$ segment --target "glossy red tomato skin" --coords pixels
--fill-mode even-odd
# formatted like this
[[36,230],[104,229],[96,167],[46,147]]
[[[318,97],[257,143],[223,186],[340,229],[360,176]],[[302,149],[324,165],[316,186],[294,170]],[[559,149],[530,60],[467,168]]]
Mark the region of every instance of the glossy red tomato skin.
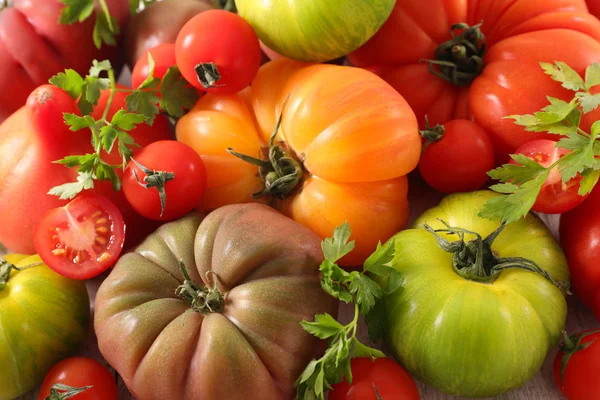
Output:
[[428,185],[441,192],[446,193],[465,192],[477,190],[483,186],[489,179],[487,174],[494,166],[494,152],[493,145],[487,133],[475,123],[468,120],[460,119],[450,121],[444,124],[445,132],[440,140],[426,144],[419,165],[421,175]]
[[72,357],[63,360],[56,364],[46,375],[40,389],[38,400],[45,400],[50,393],[52,386],[59,383],[78,388],[89,386],[93,387],[72,398],[76,400],[117,400],[118,396],[118,391],[115,378],[109,370],[97,361],[86,357]]
[[175,52],[175,43],[163,43],[151,49],[137,61],[132,72],[132,87],[137,88],[145,81],[149,74],[149,61],[148,54],[150,54],[155,64],[154,72],[153,76],[156,78],[163,78],[169,68],[176,65]]
[[[210,93],[233,94],[245,88],[254,79],[260,65],[262,54],[258,38],[253,29],[244,19],[237,15],[223,10],[208,10],[194,17],[183,26],[176,40],[176,58],[179,69],[188,82],[197,88]],[[206,89],[199,81],[194,68],[198,64],[211,62],[216,65],[221,76],[215,87]]]
[[154,142],[143,149],[136,155],[135,160],[142,165],[152,170],[170,172],[175,173],[175,178],[165,183],[166,207],[161,216],[161,205],[158,190],[154,188],[145,188],[138,183],[136,176],[142,181],[146,175],[140,168],[130,161],[125,172],[123,180],[123,191],[131,206],[140,214],[149,219],[161,221],[169,221],[181,217],[191,211],[201,202],[206,186],[206,171],[201,158],[191,147],[180,142],[170,140]]
[[[576,207],[584,201],[587,196],[580,196],[578,193],[582,178],[581,176],[577,176],[563,185],[560,175],[556,169],[554,169],[542,187],[537,199],[532,208],[535,211],[550,214],[560,214],[568,211]],[[548,167],[568,153],[567,149],[556,147],[556,142],[548,139],[541,139],[528,142],[515,151],[518,154],[522,154],[544,166]],[[511,160],[512,165],[517,163],[513,160]]]
[[90,193],[82,193],[63,207],[49,210],[37,226],[34,236],[34,245],[37,252],[45,263],[56,272],[64,276],[74,279],[88,279],[96,276],[115,264],[123,248],[125,237],[125,225],[119,209],[107,198]]
[[600,185],[596,187],[582,204],[574,209],[560,216],[560,238],[568,263],[571,275],[572,287],[575,293],[588,308],[596,308],[597,313],[600,317],[600,308],[596,300],[600,291],[600,247],[597,243],[600,243]]
[[373,385],[375,385],[380,396],[383,399],[420,400],[419,391],[411,376],[400,365],[390,358],[378,358],[373,361],[369,358],[355,358],[351,360],[351,366],[353,377],[352,385],[348,385],[345,380],[342,382],[333,386],[334,390],[330,391],[328,395],[329,400],[378,400]]
[[600,393],[600,379],[598,379],[598,371],[600,371],[600,331],[585,337],[581,339],[581,345],[592,343],[588,347],[573,354],[568,361],[567,366],[564,372],[564,378],[561,383],[561,364],[563,359],[564,353],[559,351],[553,363],[553,370],[555,382],[567,400],[595,400]]

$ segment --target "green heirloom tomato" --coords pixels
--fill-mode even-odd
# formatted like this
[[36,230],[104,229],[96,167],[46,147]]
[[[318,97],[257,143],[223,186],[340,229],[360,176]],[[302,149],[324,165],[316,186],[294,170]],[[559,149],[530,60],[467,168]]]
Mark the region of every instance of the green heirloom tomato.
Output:
[[[0,400],[13,399],[29,391],[42,382],[45,375],[55,363],[75,353],[83,342],[87,331],[90,310],[88,294],[84,282],[67,278],[56,273],[44,264],[38,256],[11,255],[5,256],[6,262],[0,262]],[[11,267],[24,268],[20,271]]]
[[567,306],[562,289],[567,285],[568,269],[562,250],[542,221],[532,214],[502,228],[499,222],[480,218],[476,215],[486,201],[497,194],[489,191],[448,195],[437,207],[431,209],[418,218],[413,229],[403,231],[393,237],[396,252],[392,264],[405,278],[401,289],[385,298],[388,328],[386,340],[395,357],[415,376],[439,390],[458,396],[477,397],[495,396],[521,386],[534,376],[541,367],[548,351],[556,345],[566,321]]
[[269,1],[257,0],[235,0],[240,15],[251,24],[259,37],[269,48],[289,58],[302,61],[329,61],[345,55],[360,47],[374,35],[389,17],[397,0],[273,0]]
[[319,237],[311,231],[267,206],[258,204],[228,205],[210,213],[204,220],[196,213],[162,226],[134,251],[123,256],[98,291],[96,299],[95,327],[100,350],[107,361],[117,370],[136,397],[145,400],[183,399],[190,400],[279,400],[292,398],[296,379],[320,347],[317,339],[306,332],[299,323],[303,320],[313,320],[315,314],[327,312],[335,316],[338,302],[321,290],[319,266],[323,258]]

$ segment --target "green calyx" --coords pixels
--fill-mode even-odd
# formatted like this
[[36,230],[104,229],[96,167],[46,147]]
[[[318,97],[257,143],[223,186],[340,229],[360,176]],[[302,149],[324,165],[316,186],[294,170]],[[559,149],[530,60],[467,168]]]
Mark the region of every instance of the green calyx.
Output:
[[154,187],[156,187],[158,191],[161,204],[161,212],[160,216],[162,217],[166,208],[166,197],[165,184],[169,181],[175,179],[175,174],[172,172],[151,170],[138,162],[132,157],[131,160],[135,165],[143,171],[146,175],[143,180],[140,180],[135,169],[134,171],[134,175],[139,185],[147,189]]
[[[304,174],[304,168],[302,164],[287,147],[284,142],[276,143],[275,139],[280,127],[283,115],[283,110],[279,117],[275,128],[270,138],[268,155],[268,159],[264,160],[235,152],[232,148],[226,149],[229,153],[251,164],[258,166],[260,176],[264,184],[264,189],[258,192],[253,194],[253,198],[259,198],[265,195],[271,195],[276,198],[283,199],[293,191],[300,182]],[[287,103],[287,98],[283,106]]]
[[[544,270],[531,260],[519,257],[512,257],[500,258],[495,255],[491,247],[495,240],[505,228],[505,224],[501,224],[499,228],[483,239],[478,233],[461,228],[451,227],[446,222],[441,221],[447,228],[434,230],[431,226],[424,224],[424,229],[433,234],[440,248],[445,251],[453,254],[453,267],[456,273],[466,279],[482,283],[493,283],[503,270],[510,269],[521,269],[536,273],[548,280],[563,291],[568,293],[568,282],[557,282]],[[460,237],[458,241],[450,242],[438,233],[454,234]],[[465,234],[474,234],[475,238],[469,241],[465,241]]]
[[[218,313],[222,311],[224,304],[224,295],[219,291],[215,282],[212,288],[200,286],[192,280],[182,260],[180,262],[180,268],[185,278],[183,284],[176,289],[176,294],[185,299],[193,310],[202,314],[207,315],[211,313]],[[211,273],[215,273],[212,271],[208,271],[207,274]]]
[[0,258],[0,290],[4,289],[10,277],[11,272],[12,270],[21,271],[21,268],[19,268],[3,259]]
[[578,352],[584,350],[595,342],[595,340],[590,341],[583,344],[580,342],[586,337],[600,332],[600,330],[594,330],[586,332],[580,333],[570,336],[563,329],[562,333],[563,337],[563,341],[559,347],[563,353],[563,357],[561,361],[561,371],[560,375],[561,379],[561,388],[564,384],[564,376],[566,368],[571,357]]
[[428,144],[441,140],[445,132],[445,127],[442,125],[437,125],[433,127],[430,126],[427,116],[425,116],[425,129],[419,131],[420,135],[426,140],[425,146]]
[[79,388],[73,387],[67,385],[61,384],[55,384],[51,389],[49,395],[44,400],[65,400],[74,397],[87,390],[92,388],[94,386],[87,386]]
[[235,0],[215,0],[215,8],[221,9],[235,13],[237,13],[237,8],[235,2]]
[[208,63],[202,63],[195,66],[194,69],[196,73],[198,81],[205,89],[207,89],[224,86],[216,83],[221,79],[221,75],[215,63],[210,62]]
[[480,75],[484,67],[483,59],[486,48],[486,39],[480,29],[482,23],[472,26],[472,27],[465,23],[458,23],[451,26],[451,34],[452,38],[438,47],[435,52],[435,60],[421,60],[429,64],[429,70],[432,74],[457,86],[462,87],[470,85],[475,78]]

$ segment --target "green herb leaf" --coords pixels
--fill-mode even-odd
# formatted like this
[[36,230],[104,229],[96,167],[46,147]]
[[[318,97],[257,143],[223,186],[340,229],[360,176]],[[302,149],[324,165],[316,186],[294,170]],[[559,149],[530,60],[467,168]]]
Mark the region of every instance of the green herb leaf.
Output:
[[376,300],[383,296],[383,291],[379,284],[367,276],[356,271],[351,273],[350,292],[351,294],[355,295],[354,302],[359,305],[361,314],[365,315],[369,313],[369,312],[375,304]]
[[352,302],[352,297],[347,286],[350,280],[350,274],[342,269],[334,263],[326,259],[321,265],[320,269],[322,274],[321,285],[324,291],[336,298],[346,303]]
[[365,315],[365,322],[368,328],[368,334],[371,341],[375,343],[382,339],[386,330],[387,320],[384,301],[380,298],[371,309],[370,312]]
[[88,76],[94,78],[99,78],[102,72],[107,72],[111,70],[112,66],[109,60],[104,60],[99,62],[98,60],[93,60],[92,65],[92,67],[90,67],[89,74]]
[[55,75],[49,79],[49,83],[63,90],[69,94],[74,100],[80,97],[84,89],[85,81],[83,77],[73,69],[66,69],[66,70]]
[[72,199],[79,193],[84,190],[92,189],[94,186],[94,176],[90,173],[85,172],[79,174],[76,182],[67,183],[59,186],[53,187],[47,194],[58,196],[61,200],[65,200]]
[[558,168],[562,178],[563,184],[574,178],[577,174],[581,173],[588,168],[593,168],[596,162],[593,149],[593,142],[588,142],[587,146],[577,150],[572,151],[561,158],[558,165]]
[[355,338],[352,339],[353,349],[353,357],[357,357],[360,358],[365,357],[369,357],[373,359],[378,358],[384,358],[385,354],[379,350],[367,346],[363,344]]
[[334,263],[349,253],[354,249],[355,243],[354,241],[349,241],[351,234],[350,226],[346,221],[343,224],[335,229],[332,237],[324,239],[321,246],[326,260]]
[[102,46],[102,43],[106,43],[107,45],[114,46],[116,45],[116,36],[120,34],[120,30],[117,19],[111,16],[107,17],[106,13],[97,13],[96,19],[93,32],[93,40],[95,45],[99,50]]
[[381,267],[388,265],[393,260],[395,252],[395,242],[392,240],[384,245],[379,242],[375,251],[375,252],[368,257],[364,264],[364,271],[372,271],[374,272],[381,269]]
[[302,321],[301,324],[306,331],[312,335],[317,337],[321,339],[327,339],[336,335],[344,334],[344,326],[342,325],[329,314],[316,314],[314,322],[310,322]]
[[66,125],[69,126],[71,131],[78,131],[82,129],[94,127],[96,122],[92,117],[88,115],[81,117],[75,114],[69,113],[64,113],[63,116]]
[[129,111],[140,114],[146,117],[146,122],[152,126],[156,116],[160,111],[157,105],[160,101],[158,96],[154,92],[136,91],[126,96],[126,106]]
[[59,19],[59,23],[64,24],[73,24],[77,22],[81,22],[85,20],[91,16],[94,10],[94,0],[58,0],[65,6],[61,11]]
[[576,98],[582,108],[584,113],[588,113],[597,109],[600,104],[600,94],[593,94],[585,92],[576,92]]
[[181,117],[185,111],[191,109],[195,104],[199,97],[197,90],[193,87],[185,80],[176,66],[172,66],[167,71],[162,80],[160,88],[161,97],[160,102],[160,107],[170,115],[176,118]]
[[487,173],[493,179],[498,180],[501,182],[511,182],[516,185],[521,184],[536,178],[542,170],[546,169],[538,163],[521,154],[511,154],[511,158],[519,164],[506,164]]
[[122,183],[118,175],[117,175],[113,166],[104,162],[100,162],[96,168],[96,179],[103,181],[106,180],[111,182],[115,191],[120,191]]
[[145,122],[146,116],[134,113],[127,113],[125,109],[121,109],[116,112],[111,121],[111,125],[126,131],[133,130],[136,126]]
[[545,73],[551,76],[553,80],[560,82],[564,88],[574,91],[586,90],[586,84],[579,74],[564,62],[556,62],[553,64],[541,62],[540,64]]
[[578,193],[580,196],[584,196],[590,193],[595,186],[598,182],[600,177],[600,170],[592,169],[588,169],[582,173],[582,179]]
[[600,64],[596,62],[586,68],[585,78],[586,88],[588,91],[595,86],[600,85]]

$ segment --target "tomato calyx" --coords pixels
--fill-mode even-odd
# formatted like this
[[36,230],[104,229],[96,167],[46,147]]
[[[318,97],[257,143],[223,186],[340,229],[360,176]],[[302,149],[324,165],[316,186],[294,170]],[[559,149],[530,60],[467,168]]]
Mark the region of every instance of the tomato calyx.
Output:
[[78,388],[69,386],[64,384],[57,383],[51,388],[49,396],[46,397],[45,400],[65,400],[76,396],[87,390],[91,389],[94,386],[87,386]]
[[146,176],[141,181],[137,173],[134,169],[134,176],[139,185],[147,189],[156,187],[158,191],[161,204],[161,212],[160,216],[162,217],[166,208],[166,197],[165,184],[175,178],[175,174],[173,172],[153,170],[141,164],[132,157],[131,160],[138,168],[144,172]]
[[[283,142],[275,144],[275,139],[280,127],[283,115],[283,110],[277,121],[275,129],[270,138],[268,156],[268,160],[263,160],[236,152],[231,148],[226,149],[229,153],[251,164],[258,166],[260,176],[265,186],[262,190],[252,195],[256,199],[268,194],[280,199],[284,198],[292,192],[300,182],[304,174],[304,168],[302,162],[298,160]],[[287,98],[283,105],[284,109],[287,102]]]
[[563,338],[563,342],[558,346],[563,354],[563,357],[561,361],[561,370],[560,375],[561,383],[561,387],[564,387],[564,376],[566,368],[571,357],[578,352],[584,350],[595,342],[595,340],[582,344],[581,343],[582,339],[588,336],[595,334],[600,333],[600,330],[595,330],[579,333],[569,336],[567,332],[563,330],[562,332]]
[[[533,261],[522,257],[511,257],[499,258],[491,249],[492,244],[504,229],[506,225],[502,224],[485,238],[478,233],[461,228],[449,226],[445,221],[441,220],[447,229],[435,229],[424,223],[424,229],[433,234],[440,248],[445,251],[453,254],[453,267],[456,273],[463,278],[477,282],[490,284],[494,282],[503,270],[516,268],[536,273],[548,280],[562,291],[569,293],[568,288],[568,282],[556,281],[544,270]],[[443,233],[457,235],[460,240],[451,242],[437,233]],[[465,242],[465,234],[475,235],[474,239]]]
[[10,277],[12,270],[21,271],[27,268],[38,266],[44,264],[40,262],[31,264],[21,267],[17,267],[13,264],[8,262],[2,258],[0,258],[0,290],[4,289]]
[[[185,278],[183,284],[176,289],[176,294],[189,302],[191,308],[195,311],[205,315],[212,313],[220,313],[224,304],[224,297],[217,287],[216,280],[212,288],[208,287],[202,287],[192,280],[183,261],[181,259],[179,263],[184,277]],[[215,271],[207,271],[207,276],[212,273],[216,275]]]
[[215,8],[221,9],[235,13],[237,13],[237,8],[235,4],[235,0],[215,0]]
[[[421,60],[428,63],[430,73],[448,82],[460,87],[469,86],[476,77],[480,75],[484,67],[483,59],[486,48],[486,39],[480,28],[483,22],[476,25],[470,26],[465,23],[452,24],[450,33],[452,37],[449,41],[443,43],[435,50],[435,60]],[[436,65],[439,69],[433,69]]]
[[198,64],[193,68],[197,76],[198,82],[202,85],[204,89],[208,89],[212,88],[226,86],[223,84],[218,85],[217,82],[221,79],[221,75],[217,67],[212,61],[208,63],[202,63]]
[[427,116],[425,116],[425,129],[418,132],[425,141],[425,147],[429,144],[441,140],[446,130],[444,126],[440,124],[433,127],[430,126]]

